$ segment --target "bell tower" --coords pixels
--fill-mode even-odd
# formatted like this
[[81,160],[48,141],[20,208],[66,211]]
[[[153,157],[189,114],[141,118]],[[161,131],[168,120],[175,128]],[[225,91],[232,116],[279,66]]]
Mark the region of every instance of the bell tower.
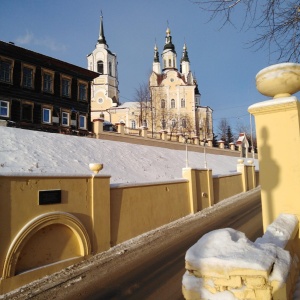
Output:
[[93,52],[87,56],[88,69],[99,73],[98,77],[94,79],[92,86],[91,95],[91,120],[99,118],[100,114],[103,115],[107,114],[106,110],[119,105],[118,75],[117,70],[117,58],[116,54],[110,51],[104,34],[103,17],[101,13],[99,35],[97,43]]

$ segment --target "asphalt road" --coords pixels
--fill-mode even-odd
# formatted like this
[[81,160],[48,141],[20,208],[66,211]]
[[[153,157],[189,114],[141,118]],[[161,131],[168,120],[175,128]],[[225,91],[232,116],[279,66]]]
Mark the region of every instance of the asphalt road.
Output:
[[141,268],[137,268],[114,284],[106,287],[101,291],[89,299],[130,299],[134,300],[149,299],[149,300],[166,299],[174,300],[179,299],[184,299],[181,290],[181,285],[182,277],[185,271],[185,254],[188,248],[194,244],[200,237],[206,233],[215,229],[228,227],[236,229],[245,233],[249,239],[253,240],[262,235],[262,219],[260,199],[240,207],[238,205],[230,211],[228,211],[220,218],[214,219],[214,221],[202,224],[186,234],[175,246],[169,247],[168,251],[157,253],[148,261],[145,260]]

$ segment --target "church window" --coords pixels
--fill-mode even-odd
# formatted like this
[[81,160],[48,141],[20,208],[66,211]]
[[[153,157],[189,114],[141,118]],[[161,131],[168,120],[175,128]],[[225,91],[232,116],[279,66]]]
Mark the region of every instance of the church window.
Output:
[[109,75],[112,76],[112,64],[113,63],[109,62]]
[[131,120],[131,128],[134,129],[136,128],[136,121],[135,120]]
[[182,127],[185,128],[186,128],[186,119],[182,119]]
[[161,101],[161,108],[163,108],[163,110],[166,106],[165,100],[163,98]]
[[172,128],[175,128],[176,126],[176,120],[174,119],[173,118],[171,124]]
[[181,101],[181,108],[184,108],[185,106],[185,99],[182,98]]
[[175,108],[175,100],[173,99],[171,99],[171,108]]
[[163,64],[164,62],[164,68],[166,68],[166,61],[165,58]]
[[104,70],[103,61],[98,61],[97,64],[97,72],[101,74],[104,74]]
[[169,59],[169,67],[173,66],[171,64],[171,59]]

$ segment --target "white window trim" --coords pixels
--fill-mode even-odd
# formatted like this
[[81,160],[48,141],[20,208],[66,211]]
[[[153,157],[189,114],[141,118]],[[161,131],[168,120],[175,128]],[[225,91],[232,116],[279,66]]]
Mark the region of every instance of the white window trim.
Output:
[[[64,110],[61,114],[61,125],[67,127],[71,126],[70,125],[70,113],[65,111]],[[63,123],[65,118],[64,115],[65,113],[67,116],[67,124],[65,124]]]
[[[5,100],[0,100],[0,103],[4,102],[7,103],[7,114],[6,115],[2,115],[1,113],[1,109],[0,110],[0,115],[1,117],[5,117],[8,118],[10,114],[10,102]],[[2,107],[2,105],[0,105],[0,107]]]
[[[79,115],[79,126],[78,124],[79,128],[80,129],[87,129],[87,117],[84,115]],[[81,122],[80,121],[81,118],[84,118],[84,126],[83,127],[81,126],[80,125]]]
[[[47,107],[43,107],[42,110],[42,123],[47,124],[52,124],[52,109]],[[49,112],[49,121],[45,121],[44,116],[44,110],[48,110]]]

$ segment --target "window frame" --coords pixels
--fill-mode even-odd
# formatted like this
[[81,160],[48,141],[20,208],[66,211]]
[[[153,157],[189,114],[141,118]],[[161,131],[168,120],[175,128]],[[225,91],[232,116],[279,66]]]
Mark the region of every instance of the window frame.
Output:
[[161,99],[161,109],[165,109],[166,107],[166,101],[163,99]]
[[131,120],[131,129],[136,129],[136,121],[135,120]]
[[185,102],[186,104],[186,102],[184,98],[181,98],[181,108],[185,108],[186,106]]
[[175,99],[171,99],[170,103],[170,107],[171,109],[175,109],[176,108],[176,104]]
[[[5,100],[1,99],[0,102],[0,117],[7,118],[11,117],[10,116],[10,101]],[[6,115],[2,114],[2,112],[1,112],[3,107],[1,103],[5,103],[7,104],[6,109]]]
[[[66,111],[62,111],[61,114],[61,126],[68,127],[70,126],[70,112]],[[64,120],[67,119],[67,124],[64,124]],[[64,116],[64,114],[66,115],[68,116]]]
[[[78,84],[78,101],[84,101],[84,102],[88,101],[88,83],[84,81],[80,81],[79,79]],[[80,88],[83,86],[85,87],[84,92],[85,90],[85,97],[83,98],[81,97],[81,93],[82,89]]]
[[[42,71],[42,75],[41,90],[46,93],[50,93],[53,94],[54,92],[54,71],[53,71],[46,69],[42,68],[41,73]],[[49,84],[49,90],[47,86],[47,88],[45,88],[46,78],[44,77],[49,76],[50,78],[50,82],[47,81],[48,86]]]
[[[45,124],[52,124],[52,119],[53,111],[52,107],[48,107],[44,106],[42,108],[42,123]],[[49,121],[45,121],[44,115],[44,111],[47,110],[49,111]]]
[[1,56],[0,57],[0,64],[5,63],[9,64],[9,68],[8,72],[9,80],[6,80],[4,75],[3,79],[1,76],[2,71],[1,64],[0,67],[0,82],[8,83],[9,84],[13,84],[13,74],[14,64],[14,60]]
[[[71,98],[71,92],[72,78],[68,76],[62,75],[61,76],[61,95],[62,97]],[[66,95],[64,92],[64,86],[63,82],[65,81],[69,83],[69,84],[67,88],[68,88],[68,92]]]
[[[104,73],[104,62],[102,60],[98,60],[97,63],[97,72],[101,75],[105,74]],[[102,73],[101,71],[102,68]]]
[[[23,63],[22,64],[22,71],[21,82],[21,86],[24,88],[30,89],[34,89],[35,87],[35,76],[36,68],[35,66]],[[24,70],[26,69],[30,70],[32,71],[31,76],[31,84],[30,86],[26,83],[25,85],[25,75]]]
[[[87,116],[85,115],[80,114],[79,117],[78,127],[79,129],[83,129],[86,130],[87,128]],[[82,117],[84,120],[84,126],[81,126],[81,121]]]
[[[22,101],[21,104],[21,121],[26,122],[31,122],[32,124],[33,120],[33,115],[34,103],[32,102],[26,101]],[[31,111],[30,114],[30,118],[25,118],[24,113],[25,112],[27,112],[24,109],[25,106],[28,107],[30,106]]]

